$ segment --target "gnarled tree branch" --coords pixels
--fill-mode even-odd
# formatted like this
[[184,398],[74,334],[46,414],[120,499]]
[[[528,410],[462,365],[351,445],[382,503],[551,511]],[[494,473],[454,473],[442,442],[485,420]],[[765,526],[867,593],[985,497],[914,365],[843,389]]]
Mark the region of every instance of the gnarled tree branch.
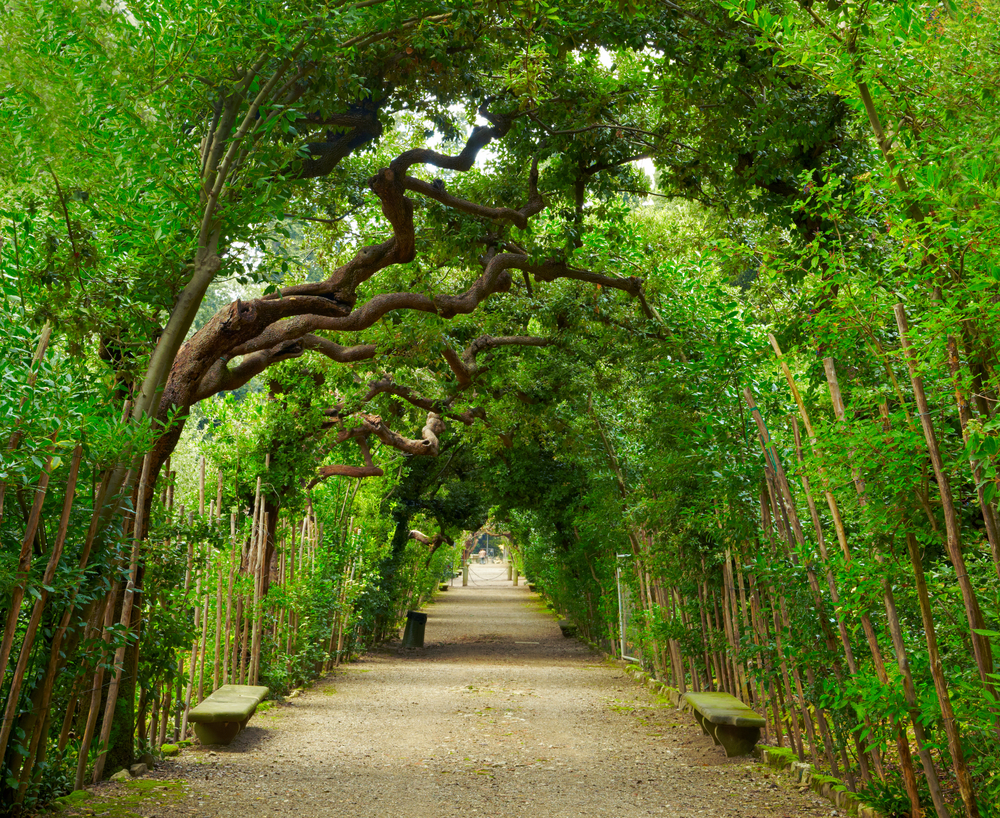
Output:
[[414,529],[409,532],[409,538],[430,547],[425,564],[429,565],[431,559],[442,544],[447,543],[451,546],[455,546],[452,538],[441,532],[432,537],[422,533],[418,530]]
[[[298,357],[311,349],[342,363],[370,359],[378,353],[374,345],[341,346],[318,332],[350,333],[365,330],[394,310],[423,311],[447,319],[472,312],[491,295],[509,291],[516,270],[541,282],[569,278],[622,290],[639,299],[647,316],[651,313],[642,294],[642,282],[637,278],[615,278],[572,268],[558,258],[538,263],[522,248],[496,235],[482,259],[483,271],[464,292],[428,295],[412,292],[379,293],[358,305],[358,287],[388,266],[410,262],[417,253],[413,202],[405,193],[416,192],[465,213],[523,226],[546,205],[538,190],[538,162],[533,160],[528,182],[528,200],[521,208],[489,207],[462,199],[408,175],[411,166],[422,163],[457,171],[469,171],[481,149],[508,132],[512,118],[492,115],[485,107],[481,112],[491,125],[473,128],[461,153],[453,157],[429,149],[407,150],[368,181],[392,230],[392,237],[381,243],[365,246],[324,281],[293,286],[249,302],[238,301],[221,311],[188,341],[177,356],[161,400],[162,418],[174,405],[186,409],[195,402],[220,391],[237,388],[278,361]],[[397,385],[381,384],[377,391],[393,394],[429,412],[420,438],[408,439],[391,430],[377,415],[361,415],[361,426],[340,433],[358,440],[365,450],[371,435],[394,449],[413,455],[436,456],[445,415],[468,425],[486,414],[479,408],[449,415],[446,410],[455,399],[430,402]],[[328,140],[328,147],[316,147],[302,166],[301,177],[322,172],[351,139],[369,139],[378,126],[377,110],[353,112],[333,124],[353,130]],[[469,388],[480,370],[475,360],[481,351],[507,345],[544,345],[548,341],[526,336],[482,337],[461,354],[445,353],[462,389]],[[320,475],[374,476],[381,473],[366,454],[366,466],[326,466]],[[373,383],[365,400],[375,395]]]

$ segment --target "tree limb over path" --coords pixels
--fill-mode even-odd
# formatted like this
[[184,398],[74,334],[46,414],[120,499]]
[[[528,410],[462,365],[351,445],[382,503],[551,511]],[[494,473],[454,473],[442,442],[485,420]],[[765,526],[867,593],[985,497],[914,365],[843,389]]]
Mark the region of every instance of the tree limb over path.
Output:
[[[333,465],[321,467],[309,487],[331,476],[345,476],[357,478],[383,476],[383,471],[372,463],[368,447],[368,438],[374,434],[383,444],[409,455],[437,456],[440,436],[444,429],[443,415],[471,426],[477,419],[485,421],[486,413],[481,407],[474,407],[459,414],[451,414],[447,412],[461,392],[471,386],[476,375],[482,371],[477,362],[478,355],[484,351],[507,346],[546,346],[551,343],[549,339],[532,336],[497,336],[484,335],[474,340],[460,356],[448,347],[443,354],[458,377],[459,389],[448,399],[431,400],[417,395],[408,387],[397,385],[389,377],[370,382],[362,402],[366,403],[380,394],[390,394],[428,412],[428,420],[421,433],[420,441],[404,438],[389,430],[380,419],[360,412],[356,413],[362,420],[361,425],[341,431],[335,442],[335,446],[352,438],[358,440],[366,466]],[[327,411],[334,424],[343,425],[346,417],[339,408]]]
[[[416,257],[417,239],[414,223],[414,201],[405,194],[416,193],[470,216],[523,227],[546,206],[539,191],[537,159],[530,168],[526,203],[519,207],[491,207],[468,201],[408,174],[413,165],[424,164],[459,172],[470,171],[480,150],[509,131],[514,117],[493,115],[484,104],[479,111],[490,124],[473,128],[462,151],[455,157],[429,149],[406,150],[369,180],[369,188],[379,199],[382,213],[392,228],[392,236],[380,244],[366,245],[323,281],[292,286],[251,301],[237,301],[220,311],[180,349],[164,389],[159,415],[163,421],[175,407],[184,412],[197,402],[220,392],[238,388],[274,364],[315,351],[341,364],[371,359],[379,353],[374,344],[343,346],[318,333],[354,333],[366,330],[395,309],[430,313],[445,319],[471,313],[491,295],[509,291],[514,270],[543,283],[565,278],[617,289],[639,299],[646,315],[653,317],[642,294],[642,281],[636,277],[620,278],[572,268],[559,258],[540,260],[500,238],[481,259],[483,271],[464,292],[431,294],[411,292],[378,293],[359,305],[358,288],[389,266],[408,263]],[[444,416],[453,398],[444,405],[416,397],[404,386],[372,383],[366,400],[381,392],[391,392],[428,412],[428,420],[419,439],[410,440],[394,433],[376,416],[364,416],[361,426],[365,440],[373,434],[387,445],[413,455],[436,453]],[[459,391],[469,388],[477,373],[476,356],[483,350],[512,345],[544,346],[548,340],[523,336],[483,337],[460,356],[451,349],[444,354],[458,381]],[[366,466],[327,466],[322,475],[375,476],[381,472],[366,455]],[[466,425],[483,416],[482,410],[470,410],[453,417]],[[318,171],[326,156],[315,151],[303,173]],[[370,135],[375,126],[360,113],[356,125]],[[164,450],[172,449],[172,441],[166,440]]]
[[454,540],[450,537],[441,532],[431,537],[413,528],[409,533],[409,538],[430,547],[426,560],[426,564],[429,565],[431,559],[442,544],[446,543],[451,546],[454,546]]

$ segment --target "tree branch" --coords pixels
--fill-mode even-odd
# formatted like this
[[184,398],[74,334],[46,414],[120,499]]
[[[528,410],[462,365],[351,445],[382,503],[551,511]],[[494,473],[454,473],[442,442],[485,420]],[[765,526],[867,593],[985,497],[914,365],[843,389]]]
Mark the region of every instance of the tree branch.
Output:
[[374,358],[378,352],[375,344],[364,344],[347,347],[342,346],[328,339],[309,334],[302,337],[303,348],[317,351],[334,361],[340,363],[351,363]]
[[308,483],[307,488],[311,489],[324,480],[333,476],[343,476],[353,478],[358,478],[379,477],[384,476],[384,471],[379,467],[361,467],[345,465],[327,465],[319,468],[316,476]]
[[533,161],[529,177],[529,202],[519,209],[503,207],[491,207],[472,202],[453,195],[447,192],[442,185],[431,183],[409,176],[403,177],[403,188],[418,193],[437,201],[453,209],[473,215],[494,220],[504,220],[509,221],[521,229],[526,229],[529,218],[544,209],[544,200],[538,190],[538,170],[536,157]]
[[427,557],[426,565],[429,565],[431,559],[442,544],[447,543],[453,547],[454,543],[453,539],[442,532],[438,533],[432,538],[415,529],[409,532],[409,538],[430,547]]
[[[440,443],[439,438],[444,429],[444,424],[437,412],[429,412],[419,439],[412,439],[404,437],[388,428],[379,416],[357,413],[362,421],[359,426],[342,430],[337,436],[335,445],[352,438],[357,439],[366,466],[333,465],[320,467],[315,478],[309,484],[310,488],[329,476],[372,477],[383,476],[384,472],[372,463],[368,442],[369,437],[374,436],[390,447],[409,455],[435,457],[439,454]],[[339,415],[335,415],[336,421],[342,421]]]
[[[428,148],[414,149],[404,152],[391,163],[392,170],[403,177],[414,164],[429,164],[444,169],[458,171],[467,171],[471,169],[480,150],[495,139],[499,139],[506,135],[513,121],[512,117],[494,116],[489,117],[493,123],[489,126],[474,126],[461,153],[456,156],[443,154]],[[485,110],[481,106],[480,114]]]
[[390,394],[403,400],[425,411],[443,414],[448,404],[444,401],[427,399],[414,394],[410,388],[396,384],[391,378],[383,378],[369,383],[368,392],[360,399],[365,404],[380,394]]

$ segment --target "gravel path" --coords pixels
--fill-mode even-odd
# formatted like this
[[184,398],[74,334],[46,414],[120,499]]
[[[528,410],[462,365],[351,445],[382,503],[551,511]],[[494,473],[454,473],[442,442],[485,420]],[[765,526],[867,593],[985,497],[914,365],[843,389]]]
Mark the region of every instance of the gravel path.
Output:
[[753,761],[726,758],[697,727],[691,717],[665,705],[579,641],[563,638],[554,619],[544,612],[538,596],[507,581],[505,565],[472,566],[470,587],[453,586],[430,607],[424,649],[403,650],[395,643],[337,671],[298,696],[255,716],[246,730],[227,748],[192,747],[153,775],[188,782],[181,793],[167,801],[149,800],[139,810],[143,816],[242,818],[261,816],[426,818],[444,816],[562,818],[566,816],[728,816],[772,818],[839,815],[830,804]]

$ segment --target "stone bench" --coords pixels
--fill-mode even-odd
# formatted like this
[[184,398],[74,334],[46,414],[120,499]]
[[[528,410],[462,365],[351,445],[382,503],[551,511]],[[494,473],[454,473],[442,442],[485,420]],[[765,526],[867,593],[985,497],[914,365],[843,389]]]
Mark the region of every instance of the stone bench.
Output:
[[235,685],[227,684],[220,687],[189,712],[188,721],[193,723],[195,732],[202,745],[220,744],[228,745],[245,726],[259,704],[270,691],[266,686]]
[[681,698],[681,706],[689,707],[705,733],[711,736],[716,745],[721,745],[726,753],[727,757],[750,755],[760,738],[761,729],[765,724],[765,720],[737,698],[727,693],[717,692],[707,693],[685,693]]

